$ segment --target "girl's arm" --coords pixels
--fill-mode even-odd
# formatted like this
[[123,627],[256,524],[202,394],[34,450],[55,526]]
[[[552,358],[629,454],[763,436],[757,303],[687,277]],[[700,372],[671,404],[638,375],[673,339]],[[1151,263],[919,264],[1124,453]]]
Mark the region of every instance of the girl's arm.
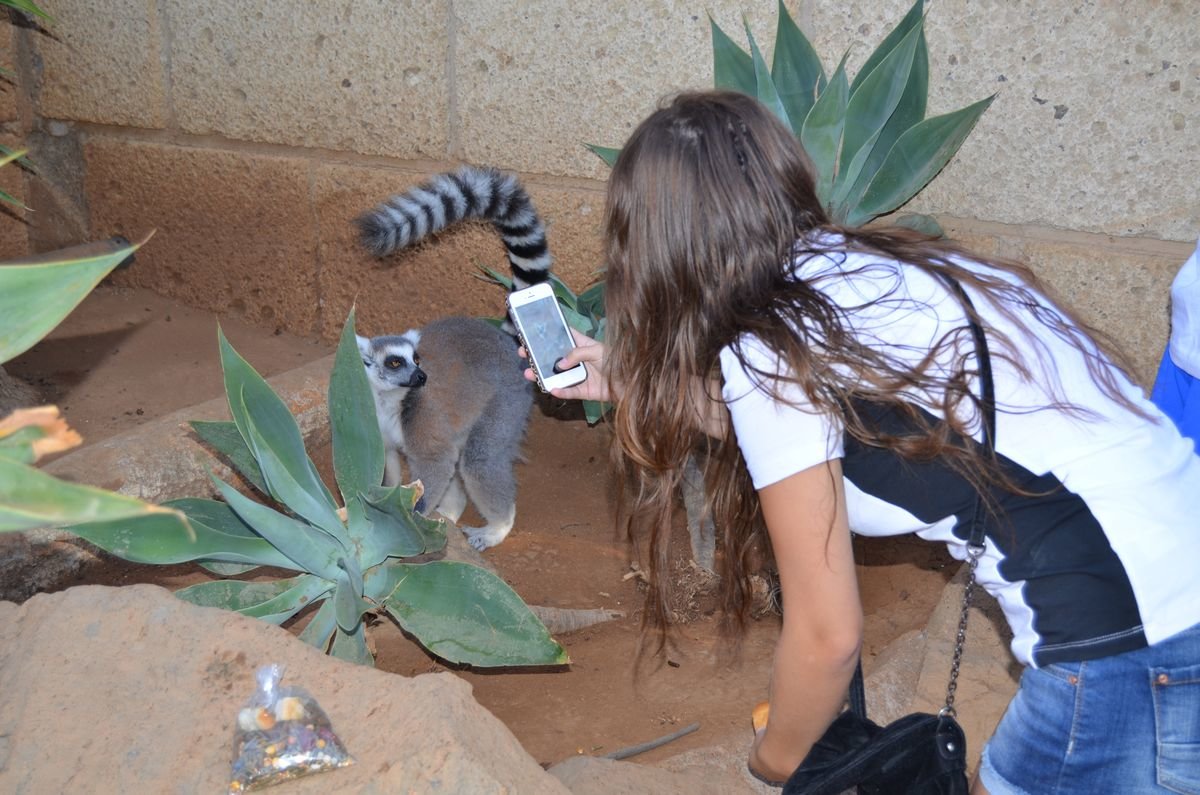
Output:
[[802,471],[759,490],[760,501],[779,572],[783,597],[783,627],[777,645],[769,690],[770,710],[768,727],[758,733],[748,759],[752,769],[766,780],[785,781],[842,709],[860,650],[863,619],[847,519],[840,458]]

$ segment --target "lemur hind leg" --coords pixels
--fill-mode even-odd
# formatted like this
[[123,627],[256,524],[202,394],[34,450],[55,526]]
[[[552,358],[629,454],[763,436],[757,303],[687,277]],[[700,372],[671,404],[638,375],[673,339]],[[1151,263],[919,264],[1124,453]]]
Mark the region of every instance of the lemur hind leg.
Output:
[[499,454],[488,455],[486,450],[473,449],[469,446],[460,464],[461,477],[467,493],[476,509],[487,523],[481,527],[461,527],[472,547],[480,551],[499,544],[508,535],[514,525],[516,485],[512,459],[506,450]]
[[408,457],[409,468],[412,479],[422,481],[423,493],[415,508],[417,512],[427,515],[442,502],[445,495],[455,477],[455,466],[453,458],[444,456],[434,457],[415,456],[411,452]]
[[467,497],[461,478],[456,475],[451,481],[435,510],[453,523],[457,523],[466,507]]

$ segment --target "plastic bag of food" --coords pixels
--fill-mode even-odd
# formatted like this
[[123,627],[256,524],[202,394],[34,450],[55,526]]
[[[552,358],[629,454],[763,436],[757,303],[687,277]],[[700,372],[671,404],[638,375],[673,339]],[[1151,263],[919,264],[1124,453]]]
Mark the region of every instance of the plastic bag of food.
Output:
[[301,688],[279,687],[284,671],[281,665],[268,665],[259,669],[256,675],[258,687],[254,695],[238,713],[234,737],[234,757],[229,793],[238,793],[258,789],[303,776],[350,765],[354,761],[334,732],[327,716],[314,699]]

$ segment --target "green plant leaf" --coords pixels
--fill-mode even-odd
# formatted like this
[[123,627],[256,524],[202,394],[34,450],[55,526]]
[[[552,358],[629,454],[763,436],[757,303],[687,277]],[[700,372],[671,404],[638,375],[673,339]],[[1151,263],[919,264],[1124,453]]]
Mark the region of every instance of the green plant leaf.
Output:
[[295,513],[307,519],[340,543],[344,543],[344,529],[336,514],[336,505],[305,449],[302,435],[291,412],[269,385],[233,348],[218,326],[219,346],[227,398],[233,419],[246,444],[253,453],[270,494]]
[[[0,268],[0,317],[5,318],[0,333],[0,365],[26,351],[56,327],[91,291],[102,279],[141,245],[144,242],[115,247],[101,243],[13,261]],[[73,257],[71,251],[92,250],[92,255]],[[63,256],[62,260],[53,260],[54,256]],[[103,253],[94,253],[94,249],[101,249]]]
[[955,154],[982,114],[994,99],[994,94],[971,105],[953,112],[923,120],[905,133],[896,143],[876,174],[851,218],[878,216],[896,209],[913,196],[937,174]]
[[333,589],[333,583],[310,574],[303,574],[293,578],[262,582],[231,580],[221,580],[196,584],[175,592],[175,596],[187,602],[200,606],[222,608],[277,624],[281,624],[310,604],[315,602]]
[[262,567],[255,564],[247,564],[205,560],[200,560],[195,562],[203,568],[222,577],[230,577],[242,575]]
[[21,531],[42,527],[62,527],[93,522],[126,522],[142,517],[155,516],[164,527],[169,526],[183,538],[194,541],[194,533],[183,514],[171,509],[147,503],[132,497],[89,486],[62,481],[40,470],[6,457],[0,457],[0,532]]
[[6,191],[0,190],[0,200],[19,209],[26,210],[30,210],[29,206]]
[[836,216],[838,208],[844,205],[846,197],[857,179],[884,127],[898,105],[907,85],[917,45],[923,34],[923,25],[918,24],[904,38],[859,85],[851,94],[847,106],[838,174],[835,180],[832,202]]
[[326,579],[336,582],[341,572],[336,561],[346,554],[344,548],[320,529],[277,512],[246,497],[217,477],[211,476],[218,490],[230,506],[251,528],[274,546],[303,571],[316,574]]
[[551,273],[549,279],[553,291],[558,301],[563,305],[573,310],[577,307],[577,298],[573,291],[555,274]]
[[342,330],[328,389],[328,407],[332,438],[332,453],[335,476],[345,504],[358,494],[382,482],[384,470],[384,448],[377,418],[375,403],[355,337],[355,313],[352,308]]
[[365,623],[361,622],[353,632],[348,633],[339,628],[335,632],[332,645],[329,652],[334,657],[356,664],[374,666],[375,660],[366,643]]
[[752,96],[756,95],[755,69],[751,56],[741,49],[717,24],[709,14],[713,55],[714,88],[737,91]]
[[489,267],[482,265],[476,265],[486,276],[485,280],[495,283],[503,287],[507,290],[511,290],[513,282],[512,278]]
[[383,574],[394,586],[382,603],[391,616],[428,650],[449,662],[484,667],[523,665],[561,665],[569,662],[566,652],[549,634],[542,623],[504,581],[485,569],[461,562],[444,560],[421,564],[386,563]]
[[605,295],[606,285],[604,281],[600,280],[589,287],[578,295],[577,308],[581,313],[596,318],[602,318],[605,314]]
[[336,616],[334,606],[331,599],[322,601],[321,605],[299,635],[300,640],[319,649],[323,653],[327,653],[330,648],[330,639],[337,630]]
[[187,560],[201,560],[206,563],[218,562],[234,565],[268,566],[295,570],[296,564],[266,539],[253,530],[226,502],[201,498],[182,498],[164,503],[164,507],[170,507],[183,512],[197,533],[197,541],[193,550],[196,555]]
[[905,16],[874,50],[859,70],[851,86],[851,93],[858,89],[860,84],[899,44],[911,31],[917,24],[923,22],[924,11],[923,6],[923,0],[916,0]]
[[818,98],[805,120],[800,136],[802,146],[812,161],[818,175],[816,188],[818,197],[824,206],[828,206],[832,196],[832,187],[837,174],[837,167],[846,116],[846,109],[848,101],[848,82],[845,69],[848,52],[842,59],[825,89]]
[[30,0],[0,0],[0,5],[8,6],[28,13],[53,23],[54,19]]
[[359,624],[363,613],[371,609],[371,605],[363,601],[363,574],[356,560],[352,556],[339,559],[340,573],[334,593],[334,603],[336,618],[339,627],[346,632],[352,632]]
[[360,496],[365,517],[372,524],[372,534],[362,542],[361,559],[367,567],[381,562],[387,557],[409,557],[442,550],[446,545],[445,524],[413,512],[418,498],[414,489],[401,485],[394,487],[377,487]]
[[592,144],[584,144],[584,146],[606,163],[610,168],[614,166],[621,150],[618,148],[605,147]]
[[928,235],[932,237],[945,237],[944,231],[936,219],[931,216],[924,214],[906,214],[894,220],[893,223],[898,226],[909,228]]
[[926,41],[923,30],[919,36],[908,79],[903,93],[893,112],[869,148],[869,156],[865,159],[857,178],[841,202],[847,209],[845,215],[853,213],[865,191],[896,142],[905,132],[924,119],[928,94],[928,55]]
[[234,422],[230,421],[192,421],[188,424],[204,442],[225,458],[236,471],[264,495],[270,494],[257,462]]
[[793,20],[784,3],[780,0],[778,4],[778,21],[771,73],[773,81],[790,121],[791,128],[798,134],[816,99],[825,88],[827,81],[820,59],[812,45]]
[[766,107],[785,125],[791,129],[791,120],[777,90],[769,69],[755,40],[751,31],[747,20],[743,19],[746,35],[749,42],[755,78],[755,91],[753,95]]

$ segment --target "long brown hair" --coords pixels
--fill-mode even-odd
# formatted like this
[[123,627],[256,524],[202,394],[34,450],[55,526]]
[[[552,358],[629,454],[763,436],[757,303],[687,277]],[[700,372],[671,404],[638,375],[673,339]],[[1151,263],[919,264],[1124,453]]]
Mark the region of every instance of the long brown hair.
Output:
[[[861,442],[924,460],[940,457],[975,483],[1005,482],[998,468],[972,445],[962,443],[979,420],[970,386],[977,374],[967,325],[948,334],[916,366],[858,340],[846,324],[843,311],[813,285],[793,276],[796,263],[821,252],[820,231],[840,236],[839,248],[867,252],[953,277],[994,306],[1019,329],[1035,319],[1085,353],[1093,379],[1108,395],[1137,411],[1123,395],[1107,349],[1087,327],[1051,301],[1032,273],[1020,264],[971,255],[952,243],[897,227],[847,228],[834,225],[816,197],[814,169],[792,133],[756,100],[734,92],[682,93],[642,122],[624,146],[609,178],[605,223],[606,260],[607,376],[623,388],[613,416],[618,483],[623,485],[622,520],[632,540],[647,534],[651,582],[643,625],[664,629],[668,621],[670,529],[687,457],[699,451],[705,467],[707,509],[722,539],[718,570],[725,628],[734,636],[746,624],[750,603],[749,576],[754,554],[766,538],[757,496],[731,430],[722,441],[700,433],[696,422],[721,396],[698,393],[694,383],[720,378],[720,350],[729,345],[746,368],[753,370],[740,346],[750,334],[779,356],[786,374],[759,373],[778,399],[784,384],[797,384],[815,409],[845,418],[846,431]],[[993,357],[1009,361],[1028,379],[1038,351],[1020,355],[1011,341],[965,304],[964,312],[986,329]],[[895,408],[919,428],[917,434],[886,435],[854,408],[864,402]],[[943,423],[930,423],[903,397],[902,390],[942,396]],[[950,374],[929,365],[947,350],[954,351],[956,367]],[[990,265],[994,273],[962,267],[957,257]],[[1051,404],[1075,411],[1060,395]]]

